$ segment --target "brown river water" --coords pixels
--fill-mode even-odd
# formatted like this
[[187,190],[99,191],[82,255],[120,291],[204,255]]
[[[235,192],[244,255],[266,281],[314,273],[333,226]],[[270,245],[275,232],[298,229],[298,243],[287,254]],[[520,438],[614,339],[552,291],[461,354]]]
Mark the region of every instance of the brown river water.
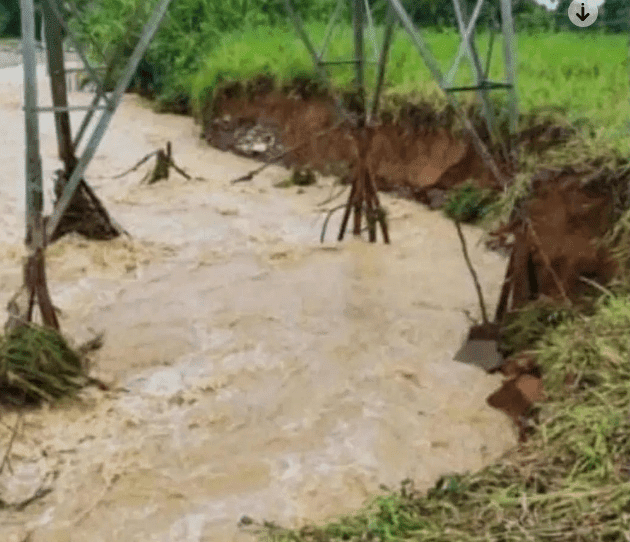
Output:
[[[443,474],[481,468],[517,443],[510,419],[486,405],[485,398],[499,386],[502,378],[451,360],[470,325],[462,311],[478,312],[475,294],[452,223],[418,204],[382,195],[391,219],[391,247],[358,240],[334,243],[341,214],[331,221],[328,244],[318,243],[323,217],[318,204],[329,196],[333,179],[323,178],[307,190],[273,188],[288,172],[272,166],[251,182],[229,185],[229,180],[247,173],[256,163],[206,146],[191,118],[153,113],[137,96],[126,95],[86,175],[110,212],[133,236],[109,242],[90,242],[68,236],[48,249],[49,286],[65,333],[79,342],[102,330],[106,341],[95,357],[93,373],[115,385],[110,392],[87,388],[79,400],[27,412],[10,456],[12,470],[0,474],[0,498],[10,505],[51,489],[22,510],[0,509],[0,541],[22,541],[29,531],[32,542],[105,541],[221,542],[251,539],[236,527],[241,515],[297,527],[307,520],[320,521],[358,508],[384,484],[394,488],[408,476],[421,488],[428,488]],[[2,146],[0,216],[0,307],[20,286],[24,212],[24,140],[21,67],[0,70],[0,135]],[[197,179],[190,182],[177,175],[152,187],[139,184],[149,165],[120,179],[111,179],[166,142],[172,141],[175,161]],[[486,296],[496,300],[505,268],[505,259],[476,243],[481,232],[465,229]],[[40,126],[46,197],[50,199],[52,173],[58,166],[52,114],[41,114]],[[15,414],[4,412],[0,421],[0,455],[4,455]],[[45,72],[40,72],[40,104],[50,104]],[[72,93],[71,103],[88,103],[91,95]],[[71,116],[76,131],[82,113]]]

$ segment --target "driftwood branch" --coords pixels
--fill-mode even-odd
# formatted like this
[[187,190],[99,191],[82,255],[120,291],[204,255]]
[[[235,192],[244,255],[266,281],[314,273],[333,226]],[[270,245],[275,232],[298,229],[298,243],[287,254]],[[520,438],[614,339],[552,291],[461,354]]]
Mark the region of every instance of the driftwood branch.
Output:
[[19,426],[22,419],[22,412],[18,413],[15,425],[12,430],[11,436],[6,450],[2,461],[0,464],[0,474],[4,471],[5,464],[12,475],[13,473],[10,462],[10,455],[13,444],[17,435]]
[[332,202],[333,201],[342,195],[347,189],[346,185],[343,188],[334,195],[332,195],[332,188],[331,190],[331,194],[326,200],[322,202],[317,204],[318,208]]
[[172,158],[169,162],[169,165],[174,168],[177,172],[188,180],[191,180],[192,177],[188,174],[182,169],[177,166]]
[[333,214],[337,211],[345,208],[347,204],[343,204],[335,207],[327,212],[327,215],[325,219],[320,237],[320,242],[324,242],[326,232],[328,223]]
[[134,171],[135,171],[148,160],[159,152],[160,151],[156,150],[148,154],[144,157],[131,168],[128,170],[120,174],[113,177],[111,178],[114,179],[118,179],[123,177]]
[[483,295],[476,271],[475,271],[469,256],[466,241],[462,231],[460,221],[454,220],[455,224],[460,241],[462,246],[462,250],[465,261],[473,279],[480,305],[484,325],[489,323],[486,306]]
[[169,174],[169,167],[171,167],[188,180],[191,180],[192,177],[176,164],[172,156],[172,146],[170,140],[166,145],[166,150],[162,149],[158,149],[146,155],[130,169],[111,178],[118,179],[136,170],[154,156],[156,157],[156,164],[153,170],[146,175],[140,183],[152,184],[162,179],[168,178]]
[[614,294],[611,291],[595,281],[583,276],[579,276],[579,280],[591,286],[601,292],[601,293],[610,297],[613,297]]
[[[36,490],[34,494],[29,497],[28,498],[16,503],[5,503],[0,498],[0,508],[17,510],[18,511],[22,511],[28,506],[37,500],[41,499],[53,491],[51,487],[41,486]],[[32,539],[30,537],[29,539],[30,533],[27,533],[26,537],[21,542],[28,542]]]
[[552,278],[565,303],[570,306],[571,302],[561,281],[552,266],[549,258],[547,254],[542,248],[542,244],[532,224],[531,219],[527,218],[525,222],[530,232],[540,254],[544,264]]

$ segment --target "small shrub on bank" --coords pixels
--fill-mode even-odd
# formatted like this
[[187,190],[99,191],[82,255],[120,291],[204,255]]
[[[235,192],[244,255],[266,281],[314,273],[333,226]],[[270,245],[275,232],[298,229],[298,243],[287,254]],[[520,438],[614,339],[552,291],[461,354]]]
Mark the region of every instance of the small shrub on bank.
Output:
[[473,223],[483,219],[488,211],[489,205],[495,201],[496,197],[494,190],[480,188],[473,182],[469,180],[461,184],[456,186],[448,193],[444,209],[445,214],[450,218],[455,219],[465,223]]

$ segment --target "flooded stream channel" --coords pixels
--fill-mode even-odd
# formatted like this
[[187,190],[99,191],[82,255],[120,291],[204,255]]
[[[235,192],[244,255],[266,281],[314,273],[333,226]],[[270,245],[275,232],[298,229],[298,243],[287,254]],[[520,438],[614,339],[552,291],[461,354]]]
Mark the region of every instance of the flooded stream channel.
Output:
[[[237,530],[241,515],[297,526],[306,520],[322,520],[360,507],[383,483],[393,488],[408,476],[421,488],[431,486],[442,474],[481,468],[515,444],[517,438],[508,417],[486,405],[485,398],[500,385],[501,378],[451,360],[470,324],[462,311],[479,312],[453,225],[439,214],[414,203],[382,195],[391,219],[391,247],[352,239],[343,243],[318,243],[323,217],[317,204],[328,197],[333,179],[322,178],[307,190],[273,188],[288,172],[273,166],[249,183],[230,185],[229,180],[247,173],[256,163],[206,146],[191,118],[154,113],[135,96],[127,95],[85,176],[113,215],[133,236],[109,242],[90,242],[68,236],[49,248],[48,265],[52,301],[60,308],[63,331],[80,342],[93,331],[105,331],[105,346],[95,355],[94,373],[115,385],[112,392],[87,389],[80,400],[28,412],[11,456],[12,474],[5,471],[0,478],[0,496],[9,505],[43,488],[52,490],[22,510],[0,509],[0,540],[21,541],[30,530],[33,542],[104,541],[222,542],[251,537]],[[3,148],[0,226],[0,307],[20,286],[24,200],[24,137],[20,67],[0,70],[0,131]],[[138,185],[148,165],[122,178],[111,179],[169,140],[177,163],[198,180],[188,181],[178,176],[149,187]],[[465,229],[487,298],[496,300],[505,268],[505,259],[474,244],[481,233]],[[51,191],[52,172],[58,167],[52,115],[42,114],[40,124],[47,198]],[[0,441],[3,454],[15,415],[5,412],[0,421]],[[40,72],[40,103],[50,104],[45,71]],[[88,103],[92,96],[72,93],[71,103]],[[339,213],[330,226],[331,237],[338,228]],[[76,131],[81,114],[71,117]]]

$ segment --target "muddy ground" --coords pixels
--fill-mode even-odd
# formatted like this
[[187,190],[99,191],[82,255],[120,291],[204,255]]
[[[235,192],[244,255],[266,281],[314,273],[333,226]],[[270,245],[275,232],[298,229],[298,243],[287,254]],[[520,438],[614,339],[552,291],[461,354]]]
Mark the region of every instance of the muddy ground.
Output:
[[[86,175],[112,214],[134,237],[94,243],[68,236],[49,248],[48,269],[52,300],[61,310],[62,329],[79,342],[102,330],[106,342],[93,361],[94,374],[112,383],[112,392],[87,389],[80,400],[28,412],[0,481],[0,540],[21,541],[31,531],[33,542],[137,540],[222,541],[250,538],[235,526],[242,515],[294,526],[356,509],[383,484],[395,487],[408,476],[427,489],[443,474],[481,468],[515,445],[518,436],[509,418],[485,403],[502,379],[452,360],[470,324],[462,311],[477,314],[477,303],[452,222],[416,203],[382,195],[391,217],[391,246],[354,241],[319,244],[323,216],[318,204],[329,196],[334,178],[322,177],[307,190],[274,188],[289,172],[271,166],[252,183],[228,184],[254,167],[253,161],[209,148],[190,117],[154,114],[139,98],[127,94]],[[0,70],[0,121],[3,153],[0,264],[0,307],[21,284],[24,195],[23,127],[21,69]],[[148,166],[122,178],[111,179],[171,140],[176,162],[200,180],[187,181],[177,176],[150,187],[138,185]],[[480,232],[465,228],[487,298],[497,299],[506,259],[478,244]],[[42,152],[47,196],[52,192],[52,174],[58,166],[52,117],[40,116]],[[0,441],[4,451],[15,416],[4,408],[0,422]],[[50,103],[44,73],[40,70],[41,103]],[[88,103],[92,96],[72,93],[71,103]],[[75,130],[81,116],[72,114]],[[338,215],[330,226],[338,229]]]

